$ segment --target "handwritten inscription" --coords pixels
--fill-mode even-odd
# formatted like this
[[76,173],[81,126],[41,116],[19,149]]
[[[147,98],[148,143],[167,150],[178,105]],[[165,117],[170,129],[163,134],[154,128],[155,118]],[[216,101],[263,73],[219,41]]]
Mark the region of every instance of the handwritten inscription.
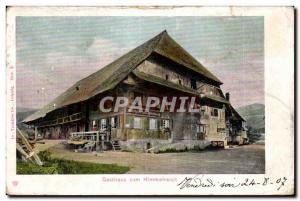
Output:
[[288,179],[285,177],[273,179],[266,177],[263,178],[259,180],[256,179],[246,178],[242,180],[238,180],[231,182],[222,181],[213,179],[205,176],[203,175],[197,175],[193,177],[185,177],[181,182],[177,184],[182,191],[182,189],[193,188],[212,188],[216,187],[225,188],[236,188],[241,187],[262,186],[267,186],[271,185],[275,187],[277,191],[284,187]]

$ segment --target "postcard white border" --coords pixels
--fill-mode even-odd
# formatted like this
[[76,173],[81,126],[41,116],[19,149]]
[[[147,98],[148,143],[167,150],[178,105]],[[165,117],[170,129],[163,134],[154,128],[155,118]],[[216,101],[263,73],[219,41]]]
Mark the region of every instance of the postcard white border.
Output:
[[[294,7],[289,7],[10,7],[7,11],[7,61],[6,74],[7,82],[6,88],[7,92],[6,101],[6,117],[7,172],[6,185],[7,193],[11,195],[288,195],[294,193]],[[273,185],[232,188],[203,188],[179,190],[177,183],[165,182],[142,182],[137,183],[131,182],[102,182],[102,175],[16,175],[16,167],[15,128],[13,124],[16,112],[15,91],[16,84],[15,79],[16,56],[15,45],[15,16],[264,16],[265,38],[265,84],[266,138],[266,174],[238,175],[231,174],[203,175],[215,180],[234,182],[238,180],[242,181],[246,178],[262,181],[266,177],[275,181],[286,176],[287,180],[284,187],[277,191],[277,186]],[[131,175],[109,175],[109,177],[126,178],[138,177],[142,179],[146,177],[176,177],[178,181],[189,175]]]

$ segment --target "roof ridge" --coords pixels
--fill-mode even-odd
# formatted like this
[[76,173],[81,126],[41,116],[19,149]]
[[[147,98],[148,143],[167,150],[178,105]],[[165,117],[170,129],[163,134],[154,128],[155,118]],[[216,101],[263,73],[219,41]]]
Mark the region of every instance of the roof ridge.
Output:
[[[159,43],[166,32],[166,30],[162,31],[164,32],[161,32],[155,36],[151,38],[145,42],[139,45],[133,49],[129,51],[120,57],[109,64],[103,67],[103,68],[107,67],[122,58],[125,58],[127,59],[125,59],[124,63],[126,63],[132,59],[132,58],[133,57],[136,56],[137,52],[136,54],[135,52],[142,48],[144,48],[148,46],[149,45],[150,47],[152,43],[154,43],[152,47],[147,51],[149,51],[147,55],[138,63],[140,63],[146,60],[154,51],[156,47]],[[127,75],[129,75],[133,70],[137,68],[139,64],[136,64],[131,70],[127,72]],[[126,58],[130,54],[133,53],[135,54],[131,57]],[[95,93],[98,91],[97,88],[92,92]],[[108,80],[112,77],[108,77],[104,80]],[[119,68],[122,68],[123,64],[122,66]]]
[[[170,36],[166,30],[165,30],[159,34],[163,35],[162,36],[159,41],[159,42],[154,49],[154,52],[159,54],[172,60],[177,63],[186,67],[212,80],[221,84],[223,83],[212,73],[205,67],[192,55],[175,40]],[[169,54],[171,50],[172,53],[170,54],[174,53],[174,48],[179,50],[179,52],[183,52],[183,54],[176,55],[176,52],[173,56]],[[175,55],[180,57],[174,57],[174,55]],[[169,42],[169,45],[165,45],[168,44]],[[167,44],[162,44],[165,43]],[[188,59],[189,61],[186,60]]]

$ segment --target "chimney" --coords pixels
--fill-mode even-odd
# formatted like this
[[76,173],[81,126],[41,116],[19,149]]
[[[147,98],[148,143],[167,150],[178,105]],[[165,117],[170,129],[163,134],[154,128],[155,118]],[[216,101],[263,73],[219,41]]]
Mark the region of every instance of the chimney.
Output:
[[228,91],[225,95],[227,101],[230,101],[230,95]]

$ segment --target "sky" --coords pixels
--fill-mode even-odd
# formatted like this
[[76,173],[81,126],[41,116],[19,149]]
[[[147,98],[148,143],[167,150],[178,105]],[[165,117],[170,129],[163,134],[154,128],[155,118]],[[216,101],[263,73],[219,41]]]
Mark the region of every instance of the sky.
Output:
[[100,69],[132,49],[148,40],[166,29],[170,36],[224,83],[221,87],[224,93],[230,91],[230,99],[233,106],[238,107],[254,103],[264,103],[264,17],[142,17],[100,17],[17,17],[16,38],[17,104],[18,108],[40,108],[47,104],[79,80]]

